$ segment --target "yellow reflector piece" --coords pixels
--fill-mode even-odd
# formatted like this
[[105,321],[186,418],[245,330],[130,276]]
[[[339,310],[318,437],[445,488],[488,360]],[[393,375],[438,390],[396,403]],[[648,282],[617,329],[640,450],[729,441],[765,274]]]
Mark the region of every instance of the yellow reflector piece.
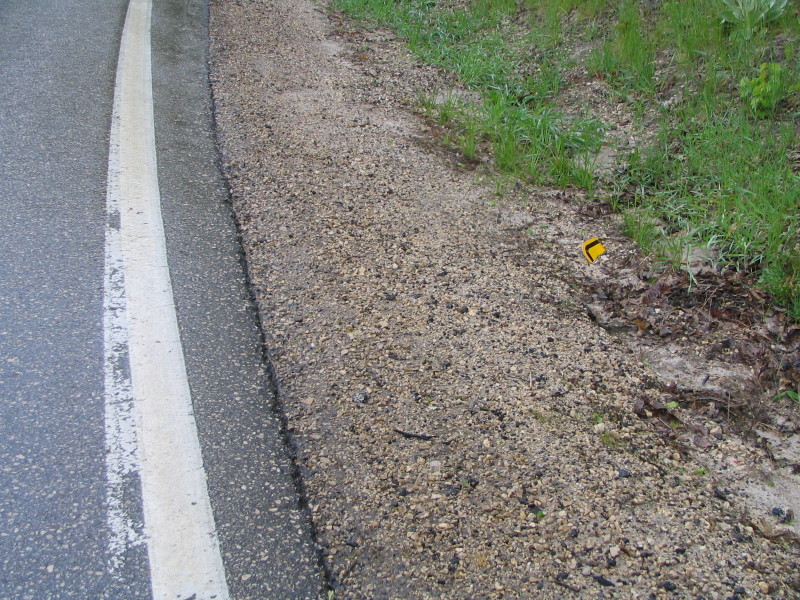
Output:
[[606,252],[605,248],[597,238],[593,238],[583,243],[583,252],[589,263],[593,263],[599,256]]

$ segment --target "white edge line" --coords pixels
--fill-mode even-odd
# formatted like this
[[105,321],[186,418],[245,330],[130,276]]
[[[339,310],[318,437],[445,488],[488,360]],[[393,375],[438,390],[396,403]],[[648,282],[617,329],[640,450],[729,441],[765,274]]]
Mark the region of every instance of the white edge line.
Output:
[[[107,198],[109,224],[106,237],[105,344],[106,417],[109,527],[111,531],[109,546],[112,570],[121,568],[126,548],[140,542],[137,523],[123,512],[121,497],[127,475],[139,471],[144,519],[144,539],[147,545],[153,598],[162,599],[189,598],[226,600],[229,595],[211,508],[176,317],[166,253],[157,176],[150,64],[151,0],[130,0],[121,43],[112,121]],[[129,379],[124,366],[126,357],[130,367]]]

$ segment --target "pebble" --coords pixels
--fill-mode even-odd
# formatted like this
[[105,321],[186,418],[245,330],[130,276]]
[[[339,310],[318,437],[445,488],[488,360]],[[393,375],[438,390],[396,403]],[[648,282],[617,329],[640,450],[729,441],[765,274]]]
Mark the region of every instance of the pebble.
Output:
[[660,587],[668,591],[676,591],[679,587],[674,583],[670,581],[664,581],[660,583]]
[[595,581],[602,586],[607,587],[614,587],[615,584],[603,576],[601,575],[596,575],[598,576],[594,576]]

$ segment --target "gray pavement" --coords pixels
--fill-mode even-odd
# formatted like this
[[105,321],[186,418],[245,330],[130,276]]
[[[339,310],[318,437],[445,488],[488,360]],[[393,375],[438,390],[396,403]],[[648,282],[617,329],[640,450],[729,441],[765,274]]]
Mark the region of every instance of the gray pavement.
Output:
[[[0,433],[0,598],[147,598],[150,594],[145,547],[131,547],[120,572],[108,572],[103,379],[103,264],[108,138],[118,46],[127,3],[121,0],[0,1],[0,169]],[[190,385],[229,588],[233,598],[317,598],[322,581],[305,514],[297,510],[298,500],[263,369],[259,331],[240,265],[240,247],[217,167],[206,76],[206,5],[202,0],[155,0],[153,18],[153,66],[159,172],[170,264]],[[127,499],[138,513],[135,481]]]

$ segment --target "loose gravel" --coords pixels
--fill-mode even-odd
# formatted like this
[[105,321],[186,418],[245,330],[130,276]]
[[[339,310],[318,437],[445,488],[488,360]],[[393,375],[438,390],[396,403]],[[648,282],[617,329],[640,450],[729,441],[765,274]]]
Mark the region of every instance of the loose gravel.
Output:
[[[769,540],[744,511],[738,495],[724,486],[706,462],[672,442],[648,418],[641,402],[658,400],[659,386],[636,353],[588,317],[574,280],[592,275],[579,246],[588,237],[602,236],[611,256],[635,252],[606,217],[585,216],[570,192],[510,186],[500,198],[484,167],[463,166],[461,158],[437,144],[428,124],[413,109],[417,92],[450,89],[448,77],[416,62],[386,31],[356,32],[320,4],[302,0],[213,0],[212,5],[212,80],[223,161],[278,382],[281,407],[294,443],[318,539],[336,598],[696,598],[799,597],[798,548],[780,538]],[[708,451],[722,470],[739,468],[752,458],[747,448],[717,427]]]

